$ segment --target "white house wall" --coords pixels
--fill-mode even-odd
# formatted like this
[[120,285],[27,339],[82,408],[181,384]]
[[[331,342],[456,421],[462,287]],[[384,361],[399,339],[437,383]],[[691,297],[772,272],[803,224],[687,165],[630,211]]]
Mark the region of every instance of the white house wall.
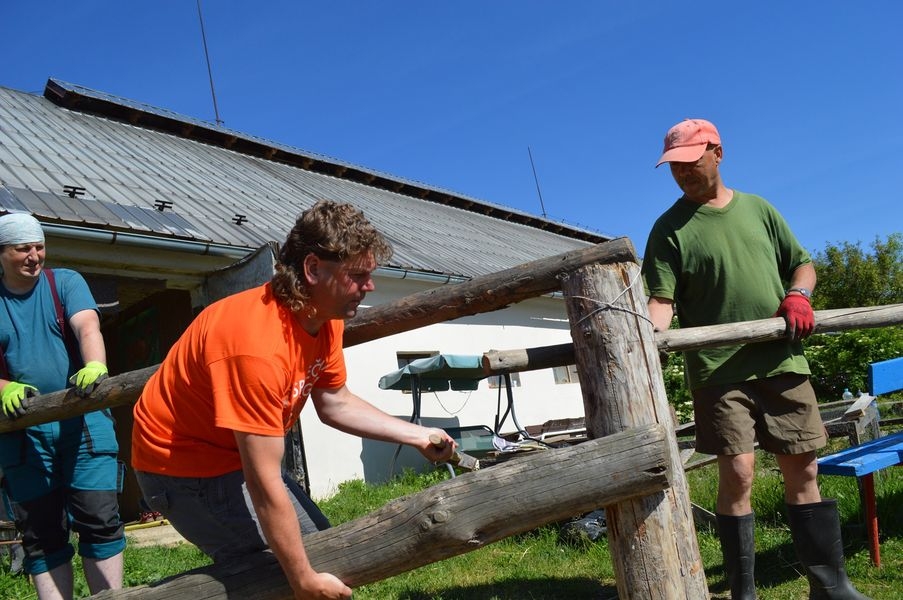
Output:
[[[345,350],[349,388],[384,411],[407,420],[412,413],[412,396],[399,391],[378,389],[379,377],[398,368],[397,352],[435,351],[452,354],[481,354],[491,349],[504,350],[561,344],[571,340],[563,300],[541,296],[502,310],[464,318],[386,337]],[[356,479],[377,482],[387,479],[395,446],[387,443],[360,439],[329,428],[320,422],[312,405],[308,404],[300,414],[312,495],[319,499],[333,495],[341,482]],[[551,419],[582,417],[584,413],[579,384],[556,384],[551,369],[520,373],[520,387],[514,388],[515,410],[521,426],[541,424]],[[493,427],[499,391],[483,380],[476,391],[423,393],[422,418],[424,424],[442,427],[484,424]],[[368,296],[367,301],[371,306],[389,302],[427,288],[424,283],[388,279],[377,281],[377,290]],[[395,473],[405,466],[423,468],[427,463],[416,451],[405,447],[398,458]],[[510,416],[501,431],[515,430]],[[501,402],[504,411],[506,396],[503,388]]]

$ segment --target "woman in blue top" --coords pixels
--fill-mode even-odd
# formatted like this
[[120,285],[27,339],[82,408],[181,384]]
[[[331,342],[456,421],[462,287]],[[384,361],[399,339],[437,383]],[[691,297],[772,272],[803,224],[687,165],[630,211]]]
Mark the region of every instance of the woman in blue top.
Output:
[[[25,569],[32,577],[40,600],[73,598],[71,530],[78,534],[78,549],[91,593],[122,588],[122,555],[125,545],[124,529],[119,514],[117,495],[122,483],[117,458],[118,446],[109,409],[0,434],[0,466],[4,472],[3,488],[11,502],[26,554]],[[83,278],[77,272],[62,268],[54,271],[56,298],[43,266],[46,254],[43,231],[38,221],[30,215],[16,213],[0,216],[0,344],[5,364],[0,363],[0,405],[6,418],[14,419],[26,413],[30,396],[61,390],[74,383],[77,395],[89,394],[107,374],[105,349],[96,304]],[[58,318],[58,307],[62,308],[64,328]]]

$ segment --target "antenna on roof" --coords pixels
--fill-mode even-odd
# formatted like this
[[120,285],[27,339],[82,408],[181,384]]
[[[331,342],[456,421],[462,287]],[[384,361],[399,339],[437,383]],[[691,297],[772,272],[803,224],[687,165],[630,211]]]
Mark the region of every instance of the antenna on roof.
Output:
[[207,45],[204,25],[201,8],[201,1],[197,0],[197,5],[200,25],[203,45],[204,49],[213,104],[215,116],[216,125],[222,125],[224,121],[220,120],[215,93],[211,65]]
[[542,196],[540,186],[537,175],[531,151],[528,145],[528,152],[536,186],[540,202],[541,208],[541,213],[543,218],[548,218],[545,210]]

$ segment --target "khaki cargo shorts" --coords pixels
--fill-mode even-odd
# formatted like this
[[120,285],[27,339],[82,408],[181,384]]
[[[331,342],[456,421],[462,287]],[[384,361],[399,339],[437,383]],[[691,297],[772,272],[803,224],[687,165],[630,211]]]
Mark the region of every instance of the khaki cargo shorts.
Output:
[[816,396],[807,375],[784,374],[776,376],[732,384],[707,386],[693,391],[696,432],[696,451],[704,454],[731,455],[753,452],[755,440],[759,442],[760,448],[775,454],[794,455],[816,450],[827,444],[827,434],[819,413]]

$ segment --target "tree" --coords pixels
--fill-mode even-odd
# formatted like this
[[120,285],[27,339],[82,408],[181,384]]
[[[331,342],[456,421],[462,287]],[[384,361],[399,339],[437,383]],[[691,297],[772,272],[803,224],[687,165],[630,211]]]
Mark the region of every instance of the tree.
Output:
[[[839,245],[828,245],[825,250],[813,257],[819,281],[813,299],[813,307],[817,309],[845,308],[903,303],[903,234],[895,233],[882,242],[878,237],[871,245],[872,253],[863,252],[860,243],[852,244],[845,241]],[[812,384],[821,400],[838,400],[846,387],[854,392],[867,390],[866,372],[869,363],[903,356],[903,327],[882,328],[812,336],[806,343],[806,353],[812,372]]]
[[903,233],[893,233],[884,241],[877,237],[871,244],[872,254],[864,252],[859,241],[855,245],[845,241],[838,245],[828,245],[824,251],[816,254],[813,260],[817,271],[818,281],[816,293],[813,297],[813,306],[817,309],[831,309],[894,304],[903,302]]

